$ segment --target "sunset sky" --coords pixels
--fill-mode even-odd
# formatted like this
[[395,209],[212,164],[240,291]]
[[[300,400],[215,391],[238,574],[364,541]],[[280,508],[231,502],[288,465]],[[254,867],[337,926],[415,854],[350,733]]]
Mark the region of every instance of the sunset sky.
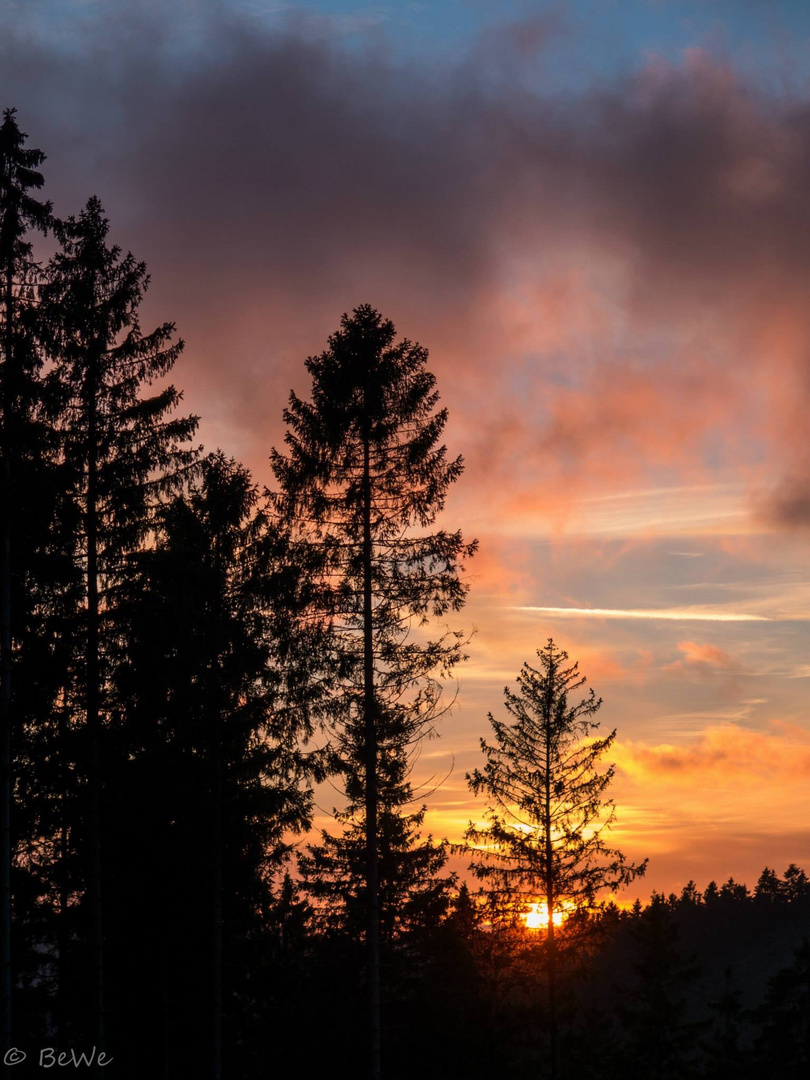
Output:
[[449,418],[447,446],[467,462],[443,520],[480,541],[468,607],[455,624],[476,628],[456,707],[421,756],[419,778],[450,776],[430,799],[429,828],[456,841],[480,808],[468,795],[463,773],[477,764],[488,709],[501,714],[501,688],[551,635],[566,649],[604,700],[602,727],[616,727],[617,844],[633,859],[651,858],[641,893],[732,875],[753,885],[762,866],[810,865],[810,9],[805,0],[576,0],[272,3],[267,0],[0,0],[0,106],[16,105],[30,144],[46,151],[46,193],[63,216],[97,193],[109,213],[113,240],[147,262],[153,278],[142,324],[172,319],[187,344],[174,378],[202,420],[202,439],[245,461],[264,484],[269,450],[284,438],[280,414],[290,388],[307,395],[303,358],[322,349],[343,312],[367,301],[392,318],[401,334],[426,345]]

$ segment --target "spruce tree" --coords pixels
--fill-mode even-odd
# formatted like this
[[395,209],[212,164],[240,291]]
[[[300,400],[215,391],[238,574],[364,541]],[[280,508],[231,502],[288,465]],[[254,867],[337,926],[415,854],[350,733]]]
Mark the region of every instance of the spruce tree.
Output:
[[322,628],[321,667],[325,691],[314,714],[328,725],[347,801],[338,818],[345,827],[342,837],[327,835],[303,862],[310,890],[339,904],[347,915],[359,905],[363,909],[369,1006],[371,1076],[380,1074],[380,936],[403,901],[436,891],[435,873],[445,858],[430,841],[415,847],[422,814],[402,812],[412,800],[408,757],[418,741],[431,733],[442,710],[441,681],[463,657],[463,635],[449,630],[431,638],[422,627],[463,605],[468,588],[460,576],[463,560],[474,553],[475,544],[465,544],[460,532],[429,531],[444,504],[446,493],[462,472],[462,458],[449,459],[441,438],[448,414],[439,405],[434,376],[427,369],[427,350],[405,339],[397,343],[394,325],[367,304],[346,315],[323,353],[305,361],[312,383],[310,402],[293,395],[285,412],[287,455],[274,451],[271,459],[278,486],[274,504],[317,571],[310,618]]
[[783,891],[788,901],[801,903],[810,900],[810,881],[805,871],[792,862],[785,871],[784,876]]
[[782,968],[769,980],[765,999],[753,1015],[760,1025],[755,1052],[755,1071],[758,1076],[766,1075],[794,1080],[805,1076],[810,1066],[810,940],[806,936],[795,950],[790,964]]
[[95,196],[77,218],[69,218],[57,228],[61,249],[51,260],[41,292],[40,331],[62,397],[61,452],[72,481],[70,494],[80,516],[81,526],[75,559],[82,573],[84,600],[75,635],[79,656],[68,695],[84,734],[82,756],[74,767],[85,783],[87,899],[90,947],[92,1040],[99,1049],[104,1046],[104,962],[102,834],[105,735],[110,723],[108,694],[110,645],[115,636],[116,591],[127,574],[129,557],[141,547],[151,528],[163,495],[175,488],[196,457],[188,442],[197,427],[196,417],[173,417],[182,395],[171,385],[147,397],[141,389],[169,372],[182,348],[182,342],[172,342],[174,326],[166,323],[145,336],[139,328],[138,308],[148,283],[144,264],[107,243],[108,223]]
[[517,679],[517,693],[506,686],[504,696],[511,723],[489,718],[495,742],[480,741],[487,764],[466,776],[474,794],[486,793],[490,800],[484,826],[470,826],[465,836],[475,858],[470,870],[486,883],[484,887],[495,910],[516,915],[533,901],[545,904],[551,1077],[558,1076],[556,1015],[557,947],[555,921],[578,910],[594,907],[599,891],[627,884],[646,867],[630,865],[619,851],[607,845],[607,834],[615,818],[614,803],[603,796],[614,775],[613,766],[599,772],[596,767],[615,739],[615,730],[604,738],[591,738],[599,723],[592,718],[602,704],[592,691],[576,704],[568,698],[586,683],[574,661],[551,640],[538,652],[539,670],[525,663]]
[[776,871],[766,866],[761,873],[754,890],[754,900],[760,904],[769,904],[781,902],[787,899],[784,883],[780,880]]
[[662,895],[653,893],[650,903],[630,925],[630,937],[633,977],[629,984],[618,988],[616,1010],[625,1034],[625,1058],[621,1074],[640,1080],[688,1080],[698,1075],[697,1058],[701,1040],[707,1026],[705,1022],[693,1019],[690,1002],[700,970],[693,958],[682,952],[679,941],[679,921],[672,907]]
[[261,1007],[251,986],[258,976],[256,943],[266,936],[265,921],[276,904],[273,882],[288,853],[288,838],[308,827],[311,811],[308,759],[298,748],[303,710],[293,707],[295,671],[280,662],[278,648],[285,635],[283,605],[294,600],[297,576],[283,538],[272,528],[247,470],[219,453],[207,457],[185,493],[171,500],[157,518],[153,546],[137,555],[119,601],[121,657],[115,664],[113,692],[128,756],[117,768],[114,794],[108,801],[109,827],[119,840],[107,859],[114,880],[112,942],[116,970],[115,997],[128,1056],[148,1070],[164,1051],[168,1070],[214,1076],[253,1074],[260,1061],[239,1061],[260,1038],[251,1018]]
[[2,323],[0,330],[3,363],[0,392],[0,952],[2,956],[2,1021],[4,1045],[10,1045],[12,1016],[11,920],[12,914],[11,879],[12,848],[11,813],[13,787],[12,762],[12,733],[13,579],[17,573],[14,564],[22,520],[20,494],[24,489],[16,464],[30,442],[30,426],[36,395],[33,382],[39,364],[26,316],[35,297],[35,266],[28,234],[32,228],[45,233],[51,222],[51,207],[30,194],[43,186],[43,176],[38,170],[45,156],[38,150],[25,147],[27,136],[17,125],[15,109],[5,109],[0,127],[0,271],[2,294]]
[[724,971],[722,990],[717,998],[709,1003],[713,1019],[713,1030],[705,1046],[705,1060],[704,1075],[714,1080],[744,1080],[749,1075],[750,1051],[742,1045],[742,1035],[745,1029],[746,1011],[743,1006],[743,994],[736,984],[731,967],[727,966]]

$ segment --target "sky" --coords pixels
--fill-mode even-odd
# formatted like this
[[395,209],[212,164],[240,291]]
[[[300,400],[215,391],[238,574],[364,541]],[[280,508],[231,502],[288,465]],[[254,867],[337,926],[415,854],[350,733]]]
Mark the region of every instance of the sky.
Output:
[[[455,624],[475,631],[453,711],[421,754],[416,779],[429,793],[427,827],[455,841],[483,809],[468,793],[464,773],[479,764],[487,712],[502,716],[502,690],[551,635],[565,648],[602,698],[602,730],[615,729],[615,842],[632,860],[651,859],[639,895],[732,876],[753,885],[763,866],[810,865],[810,445],[807,438],[810,395],[810,6],[802,0],[574,0],[272,3],[267,0],[0,0],[0,105],[15,105],[30,144],[46,151],[46,192],[60,214],[75,213],[96,193],[110,215],[112,239],[147,262],[152,278],[142,325],[172,319],[187,345],[173,376],[206,441],[249,464],[260,483],[269,483],[268,452],[284,438],[281,411],[291,388],[306,396],[305,356],[321,351],[343,312],[367,301],[392,318],[401,334],[426,346],[448,414],[447,447],[467,462],[442,521],[479,540],[468,605]],[[319,792],[319,824],[327,824],[330,794]]]

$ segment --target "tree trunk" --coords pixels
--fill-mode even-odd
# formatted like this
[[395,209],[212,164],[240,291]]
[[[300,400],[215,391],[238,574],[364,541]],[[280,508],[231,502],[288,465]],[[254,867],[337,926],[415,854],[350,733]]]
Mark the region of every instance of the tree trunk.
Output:
[[222,909],[223,784],[222,737],[219,729],[220,719],[219,713],[215,719],[214,752],[214,792],[212,844],[212,881],[213,895],[212,918],[212,1080],[222,1080],[222,1019],[223,932]]
[[67,826],[63,823],[60,828],[59,848],[61,867],[61,878],[59,886],[59,909],[57,925],[57,947],[58,961],[57,978],[58,982],[57,993],[56,1026],[60,1039],[66,1044],[68,1040],[68,1028],[69,996],[67,992],[68,969],[69,911],[69,887],[64,872],[67,865],[69,842],[69,834]]
[[555,934],[551,907],[549,903],[548,911],[549,915],[547,938],[548,992],[547,998],[549,1029],[549,1045],[550,1067],[549,1074],[550,1080],[558,1080],[558,1037],[556,987],[556,947]]
[[86,721],[90,744],[90,810],[89,814],[90,866],[89,897],[90,905],[91,1003],[92,1037],[98,1053],[104,1049],[104,962],[102,872],[101,803],[102,776],[100,696],[100,614],[98,546],[97,374],[95,356],[91,356],[86,388],[87,392],[88,447],[86,510],[87,568],[87,598]]
[[11,892],[11,804],[12,800],[11,685],[12,636],[11,631],[11,485],[12,474],[10,458],[12,440],[9,431],[9,415],[12,395],[10,387],[13,349],[13,282],[12,267],[9,263],[5,276],[5,365],[2,410],[2,490],[0,497],[3,509],[0,542],[0,860],[0,950],[2,956],[2,1003],[3,1053],[12,1044],[12,988],[11,943],[12,901]]
[[556,948],[555,931],[553,918],[556,901],[554,870],[554,855],[552,833],[551,782],[553,732],[552,731],[552,712],[554,667],[550,665],[548,673],[548,694],[545,721],[545,772],[544,809],[546,880],[546,901],[548,922],[547,929],[547,995],[549,1038],[549,1080],[558,1080],[558,1044],[556,986]]
[[367,963],[370,1051],[370,1075],[373,1080],[379,1080],[381,1073],[380,953],[379,928],[379,898],[377,760],[377,738],[375,708],[372,610],[372,558],[370,448],[368,432],[364,432],[363,445],[363,618],[365,766],[365,815],[367,918]]
[[168,962],[170,943],[168,936],[165,932],[165,922],[164,924],[163,944],[161,961],[160,980],[161,987],[160,992],[160,1055],[161,1059],[160,1074],[163,1080],[170,1080],[169,1010],[169,981]]

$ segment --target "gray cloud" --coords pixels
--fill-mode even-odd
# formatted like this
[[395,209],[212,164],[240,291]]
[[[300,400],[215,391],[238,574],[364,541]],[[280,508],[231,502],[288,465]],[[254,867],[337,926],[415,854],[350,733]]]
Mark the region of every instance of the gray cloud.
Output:
[[[770,99],[700,52],[675,69],[662,64],[573,98],[531,92],[526,68],[567,29],[562,19],[508,26],[488,46],[448,67],[401,65],[379,34],[351,39],[297,21],[270,30],[258,20],[230,15],[224,5],[119,5],[90,7],[85,22],[50,37],[21,9],[0,12],[0,99],[17,106],[32,143],[47,151],[48,193],[63,214],[77,209],[97,192],[110,213],[114,238],[147,260],[155,278],[148,312],[175,319],[189,346],[181,371],[192,406],[217,415],[213,436],[257,463],[278,433],[280,407],[291,384],[303,390],[301,358],[320,347],[342,311],[366,299],[392,314],[401,331],[430,345],[445,398],[457,404],[473,456],[492,453],[476,443],[477,409],[522,413],[511,434],[521,444],[501,457],[553,469],[541,428],[547,415],[532,399],[547,371],[540,356],[539,383],[522,383],[498,368],[518,362],[531,346],[515,338],[503,308],[522,272],[542,285],[563,264],[588,277],[594,265],[609,265],[609,302],[621,304],[622,335],[569,344],[565,392],[543,384],[556,431],[566,431],[566,476],[584,469],[590,455],[673,465],[692,454],[736,460],[753,439],[771,456],[774,484],[789,474],[794,508],[810,498],[799,446],[808,385],[807,344],[810,102]],[[573,430],[560,413],[577,418],[607,387],[621,398],[621,423]],[[770,501],[769,518],[790,527],[797,515]]]

